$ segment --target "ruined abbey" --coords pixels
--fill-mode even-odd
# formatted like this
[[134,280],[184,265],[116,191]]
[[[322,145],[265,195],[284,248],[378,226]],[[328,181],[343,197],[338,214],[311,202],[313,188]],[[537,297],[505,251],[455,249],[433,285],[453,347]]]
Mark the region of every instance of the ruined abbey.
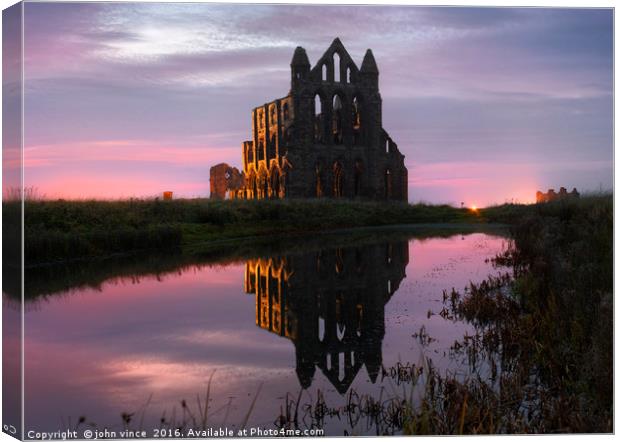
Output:
[[404,156],[382,126],[382,102],[378,85],[379,72],[371,49],[367,51],[359,69],[337,37],[313,68],[303,47],[296,47],[291,63],[291,87],[289,95],[252,109],[252,139],[243,143],[242,154],[243,168],[241,172],[224,163],[211,168],[211,197],[252,199],[277,198],[306,198],[325,197],[407,201],[407,170],[404,163]]
[[547,193],[544,193],[540,191],[536,191],[536,203],[543,203],[570,198],[579,198],[580,194],[575,188],[569,193],[565,187],[561,187],[557,194],[553,188],[549,189]]

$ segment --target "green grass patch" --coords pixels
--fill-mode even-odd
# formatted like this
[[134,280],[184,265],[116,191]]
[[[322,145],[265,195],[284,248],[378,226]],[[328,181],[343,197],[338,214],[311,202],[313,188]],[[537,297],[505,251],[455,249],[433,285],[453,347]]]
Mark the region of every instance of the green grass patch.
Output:
[[[25,205],[25,260],[28,265],[102,256],[148,249],[165,249],[228,239],[285,234],[306,233],[370,226],[422,223],[479,223],[481,219],[480,215],[465,209],[458,209],[445,205],[408,204],[334,200],[214,201],[206,199],[190,199],[169,201],[153,200],[99,201],[27,201]],[[3,210],[8,213],[18,211],[19,203],[3,203]]]
[[[605,195],[538,205],[505,205],[486,208],[478,211],[446,205],[412,204],[324,199],[318,200],[235,200],[217,201],[206,199],[155,200],[89,201],[25,201],[25,263],[29,265],[96,257],[142,250],[162,250],[230,239],[287,234],[308,234],[332,230],[376,226],[440,223],[503,223],[514,224],[528,215],[549,216],[569,216],[572,210],[586,211]],[[6,250],[19,250],[19,202],[3,203],[3,212],[8,220],[15,218],[15,222],[5,224]]]

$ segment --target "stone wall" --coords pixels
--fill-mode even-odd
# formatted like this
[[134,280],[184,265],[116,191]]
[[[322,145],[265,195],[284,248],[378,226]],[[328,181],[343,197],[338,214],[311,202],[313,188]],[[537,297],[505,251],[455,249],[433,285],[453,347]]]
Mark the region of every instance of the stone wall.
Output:
[[225,163],[221,163],[210,168],[210,198],[215,199],[224,199],[228,196],[232,196],[234,197],[239,189],[245,187],[245,179],[242,173],[237,168],[232,167]]
[[578,198],[580,195],[574,187],[570,193],[562,186],[557,194],[554,189],[549,189],[546,194],[538,190],[536,193],[536,203],[544,203],[561,199],[568,198]]

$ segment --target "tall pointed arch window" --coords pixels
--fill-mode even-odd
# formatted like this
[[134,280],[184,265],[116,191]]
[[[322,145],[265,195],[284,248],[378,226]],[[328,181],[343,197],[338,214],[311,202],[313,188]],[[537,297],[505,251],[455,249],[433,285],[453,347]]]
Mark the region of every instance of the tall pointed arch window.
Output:
[[344,172],[341,162],[336,161],[333,166],[333,178],[332,182],[333,186],[333,196],[338,198],[343,196],[344,184]]
[[392,175],[390,170],[388,167],[385,172],[385,199],[391,199],[392,195]]
[[321,97],[316,93],[314,100],[314,143],[324,143],[324,138],[323,134],[324,132],[324,127]]
[[260,161],[265,159],[265,148],[263,140],[260,140],[258,145],[258,149],[257,154],[259,162]]
[[332,130],[333,140],[334,144],[343,144],[343,123],[342,106],[342,102],[340,96],[336,94],[333,98],[332,103]]
[[339,55],[336,51],[333,56],[334,76],[334,81],[336,82],[340,82],[341,80],[340,58],[340,56]]
[[361,118],[361,106],[357,96],[352,99],[351,110],[352,114],[351,116],[353,139],[355,145],[361,144],[361,123],[362,125]]
[[272,133],[268,144],[267,160],[275,159],[276,155],[276,135]]
[[270,118],[269,124],[272,125],[273,125],[276,123],[277,119],[276,115],[277,113],[276,106],[274,105],[273,104],[270,108],[270,114],[269,118]]

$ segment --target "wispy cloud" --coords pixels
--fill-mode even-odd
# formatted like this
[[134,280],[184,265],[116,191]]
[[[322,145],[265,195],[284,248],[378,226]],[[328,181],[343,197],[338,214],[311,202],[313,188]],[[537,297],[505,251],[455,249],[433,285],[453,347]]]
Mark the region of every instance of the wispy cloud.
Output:
[[[371,6],[249,5],[104,3],[28,3],[26,7],[26,146],[50,146],[46,158],[32,156],[28,164],[38,170],[33,177],[56,165],[64,153],[75,162],[84,157],[83,169],[98,161],[109,163],[143,156],[145,164],[170,156],[170,150],[180,153],[173,162],[192,161],[201,165],[213,158],[239,164],[238,146],[250,136],[249,109],[288,92],[290,78],[289,63],[295,46],[303,45],[313,63],[318,59],[334,37],[339,36],[358,64],[367,48],[372,48],[379,65],[384,114],[383,121],[409,162],[423,163],[452,162],[459,165],[472,159],[523,162],[530,165],[590,161],[612,161],[612,51],[613,15],[610,9],[480,8]],[[580,180],[584,187],[598,187],[599,176],[584,170]],[[143,140],[140,146],[109,145],[117,140]],[[422,179],[411,181],[411,195],[424,187]],[[451,198],[453,188],[437,194],[437,198]],[[568,169],[564,169],[565,182],[574,179]],[[491,178],[491,171],[479,171],[479,176]],[[91,146],[83,152],[74,146]],[[217,141],[209,134],[222,134]],[[454,178],[437,177],[444,182]]]

